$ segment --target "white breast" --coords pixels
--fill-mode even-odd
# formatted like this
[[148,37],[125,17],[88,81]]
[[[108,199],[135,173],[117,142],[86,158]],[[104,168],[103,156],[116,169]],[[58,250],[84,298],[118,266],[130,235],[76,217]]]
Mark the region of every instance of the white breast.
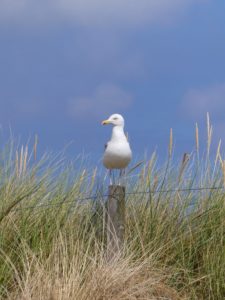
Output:
[[120,141],[114,141],[112,140],[108,142],[103,158],[103,162],[104,166],[108,169],[122,169],[126,168],[131,160],[132,156],[132,154],[129,143],[127,141],[123,140],[119,142]]

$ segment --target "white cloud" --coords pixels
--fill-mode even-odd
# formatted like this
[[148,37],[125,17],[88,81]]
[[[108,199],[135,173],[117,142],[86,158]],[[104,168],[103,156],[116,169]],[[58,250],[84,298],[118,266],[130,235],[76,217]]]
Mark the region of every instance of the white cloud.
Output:
[[122,110],[127,109],[132,105],[133,99],[132,95],[115,85],[111,84],[104,84],[97,87],[95,91],[92,96],[88,96],[75,98],[68,101],[68,112],[70,116],[76,119],[84,118],[88,119],[89,117],[94,118],[103,118],[113,113],[118,113]]
[[189,7],[199,2],[205,3],[208,0],[37,0],[0,0],[0,20],[8,20],[14,22],[16,19],[24,23],[25,21],[42,23],[51,22],[55,20],[64,20],[86,26],[90,26],[97,25],[106,26],[110,24],[128,26],[137,26],[153,22],[166,22],[175,19],[173,18],[184,11]]
[[225,117],[225,83],[220,83],[222,84],[218,84],[202,89],[190,89],[185,96],[182,103],[182,110],[189,116],[195,119],[201,118],[205,117],[207,112],[208,112],[212,115],[217,117],[221,116]]
[[58,0],[58,3],[62,10],[68,14],[74,17],[81,23],[86,25],[91,24],[110,22],[115,23],[117,22],[127,24],[139,25],[141,23],[158,20],[158,18],[163,19],[178,12],[179,10],[184,8],[187,4],[191,4],[192,0],[169,0],[171,1],[165,0],[112,0],[108,1],[102,0],[79,0],[75,1],[71,0]]

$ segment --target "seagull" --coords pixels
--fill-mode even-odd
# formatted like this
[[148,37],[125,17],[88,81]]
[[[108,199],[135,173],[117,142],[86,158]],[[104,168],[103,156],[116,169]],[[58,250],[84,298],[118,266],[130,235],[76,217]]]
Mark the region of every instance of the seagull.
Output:
[[103,163],[105,167],[109,170],[110,180],[110,186],[112,183],[112,170],[116,169],[120,169],[120,180],[125,170],[132,158],[132,152],[127,138],[124,132],[124,124],[125,124],[123,116],[119,114],[112,114],[108,119],[103,121],[102,125],[113,124],[112,135],[110,140],[105,146],[105,151],[103,157]]

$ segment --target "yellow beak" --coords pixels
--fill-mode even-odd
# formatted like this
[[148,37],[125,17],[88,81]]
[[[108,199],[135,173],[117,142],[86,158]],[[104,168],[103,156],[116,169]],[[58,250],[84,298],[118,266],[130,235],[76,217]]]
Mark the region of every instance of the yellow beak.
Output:
[[103,120],[105,121],[101,121],[103,122],[100,124],[105,125],[112,123],[108,120]]

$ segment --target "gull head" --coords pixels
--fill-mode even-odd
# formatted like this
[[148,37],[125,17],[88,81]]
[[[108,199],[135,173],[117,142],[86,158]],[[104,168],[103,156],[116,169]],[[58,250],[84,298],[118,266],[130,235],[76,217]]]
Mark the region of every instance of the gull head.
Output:
[[114,114],[112,115],[106,120],[102,121],[102,125],[104,125],[111,124],[115,126],[119,126],[124,127],[124,117],[123,119],[122,115],[118,114]]

